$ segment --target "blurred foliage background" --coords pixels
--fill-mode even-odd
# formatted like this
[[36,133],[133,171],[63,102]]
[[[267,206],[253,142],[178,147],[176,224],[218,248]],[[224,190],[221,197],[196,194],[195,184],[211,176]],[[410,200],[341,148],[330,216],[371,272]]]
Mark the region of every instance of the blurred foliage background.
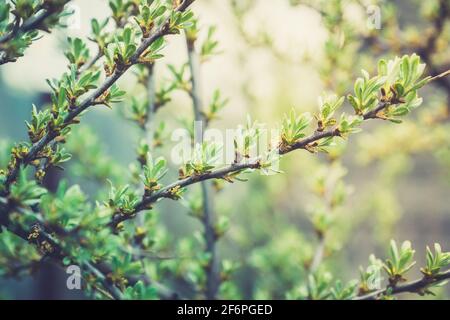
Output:
[[[214,201],[216,215],[229,218],[229,230],[219,243],[219,255],[233,271],[229,282],[222,286],[220,297],[281,299],[298,296],[313,263],[315,252],[323,245],[323,259],[317,267],[345,281],[359,278],[359,265],[366,265],[371,252],[384,258],[390,240],[411,240],[417,252],[417,260],[424,261],[425,246],[438,242],[448,251],[450,242],[450,177],[449,84],[434,84],[423,90],[424,105],[401,125],[376,122],[364,127],[364,131],[332,149],[329,155],[312,155],[300,151],[284,158],[281,165],[282,174],[268,177],[253,174],[247,183],[224,184]],[[363,1],[341,0],[319,1],[201,0],[193,6],[198,14],[203,37],[209,25],[215,25],[220,52],[202,66],[203,92],[208,102],[217,87],[229,102],[211,126],[224,130],[245,122],[247,114],[273,128],[293,106],[300,111],[317,110],[317,97],[328,91],[343,95],[352,91],[353,83],[362,68],[374,73],[377,58],[413,53],[428,54],[427,58],[439,71],[450,65],[450,30],[448,1],[430,0]],[[63,52],[66,37],[85,37],[89,32],[91,17],[101,18],[109,15],[107,0],[74,0],[75,17],[80,19],[79,28],[59,29],[35,43],[18,62],[0,67],[0,137],[12,141],[27,139],[23,120],[29,118],[32,103],[43,105],[48,99],[45,79],[60,75],[67,68]],[[127,168],[134,160],[139,130],[123,117],[131,102],[128,98],[111,110],[100,106],[85,115],[82,125],[75,128],[67,146],[75,158],[54,174],[55,179],[66,179],[69,184],[79,183],[91,200],[109,190],[107,179],[120,183],[128,182]],[[161,255],[170,258],[153,260],[151,264],[177,275],[172,282],[183,291],[190,292],[185,282],[196,281],[190,257],[196,254],[195,235],[202,227],[181,203],[165,202],[156,208],[160,222],[156,231]],[[33,276],[20,279],[0,280],[0,295],[9,298],[74,298],[83,296],[64,289],[64,275],[48,267],[38,269]],[[175,94],[172,101],[158,112],[158,122],[165,121],[166,142],[159,153],[171,154],[170,131],[182,125],[182,120],[191,118],[191,104],[185,95]],[[181,66],[187,59],[184,40],[173,36],[164,50],[165,60],[156,66],[157,84],[171,77],[166,64]],[[128,75],[119,82],[129,97],[139,96],[134,75]],[[368,28],[371,3],[381,10],[381,29]],[[442,30],[436,30],[443,6],[447,5]],[[199,195],[195,186],[186,194],[187,202]],[[447,298],[446,289],[436,291],[439,298]],[[438,37],[428,44],[429,35],[437,32]],[[323,243],[320,230],[326,234]]]

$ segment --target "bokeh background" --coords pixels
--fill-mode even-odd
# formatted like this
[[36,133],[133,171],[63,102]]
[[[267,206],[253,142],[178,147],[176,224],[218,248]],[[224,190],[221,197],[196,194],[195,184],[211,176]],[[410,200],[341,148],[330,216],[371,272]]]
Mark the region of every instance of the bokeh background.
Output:
[[[212,126],[223,130],[244,123],[248,114],[271,127],[277,127],[284,114],[293,107],[300,111],[312,111],[317,109],[317,97],[326,92],[349,93],[361,67],[373,73],[379,56],[391,57],[400,54],[398,48],[375,49],[354,39],[370,35],[392,44],[392,38],[411,40],[422,37],[433,23],[433,18],[425,19],[427,7],[420,1],[405,0],[373,2],[380,8],[382,23],[380,31],[367,27],[369,1],[343,1],[342,12],[333,12],[330,4],[320,1],[235,1],[244,12],[240,17],[233,8],[231,0],[201,0],[193,6],[203,26],[216,25],[220,53],[202,66],[203,96],[208,101],[217,87],[230,101]],[[327,242],[325,268],[331,269],[335,277],[347,280],[358,278],[359,266],[367,264],[370,253],[385,258],[390,239],[412,240],[418,262],[424,261],[425,247],[439,241],[445,250],[450,250],[450,178],[450,134],[448,121],[434,123],[428,119],[447,106],[450,93],[438,86],[431,86],[423,91],[424,105],[401,125],[379,122],[366,125],[363,132],[351,138],[338,165],[348,195],[344,205],[336,212]],[[312,255],[317,244],[312,218],[317,197],[317,180],[329,167],[326,157],[297,151],[283,159],[281,169],[286,173],[268,177],[252,175],[247,183],[228,185],[215,196],[215,213],[230,218],[230,231],[219,243],[220,257],[237,262],[239,266],[233,277],[235,297],[252,298],[285,298],[285,294],[300,284],[305,275],[304,264]],[[0,67],[0,138],[14,141],[27,139],[24,119],[28,119],[32,104],[45,105],[49,90],[45,80],[61,75],[68,68],[63,52],[66,36],[86,38],[90,30],[90,18],[104,18],[110,13],[106,0],[74,0],[75,19],[79,18],[79,27],[57,30],[34,43],[18,61]],[[126,168],[134,159],[138,130],[122,116],[129,99],[111,109],[96,107],[83,117],[83,125],[75,129],[72,146],[77,155],[99,147],[104,153],[105,160]],[[83,298],[81,294],[65,290],[65,274],[48,265],[32,276],[19,279],[0,280],[0,295],[9,298]],[[169,202],[158,206],[163,223],[173,239],[173,249],[201,226],[187,214],[187,209],[178,203]],[[85,165],[80,157],[75,157],[67,170],[55,174],[55,181],[63,178],[72,183],[79,183],[92,198],[109,187],[105,179],[94,179],[82,173]],[[169,141],[171,130],[181,126],[180,119],[192,117],[191,101],[181,94],[176,94],[173,101],[158,113],[158,121],[166,121]],[[181,65],[187,60],[184,40],[173,37],[164,51],[166,56],[156,69],[158,80],[170,77],[165,64]],[[345,21],[345,31],[330,32],[320,9],[329,10]],[[443,65],[450,55],[448,18],[435,60]],[[135,79],[130,75],[119,82],[132,96],[135,91]],[[160,154],[170,153],[170,140]],[[445,289],[437,292],[440,297],[447,297]],[[411,275],[420,276],[417,267]]]

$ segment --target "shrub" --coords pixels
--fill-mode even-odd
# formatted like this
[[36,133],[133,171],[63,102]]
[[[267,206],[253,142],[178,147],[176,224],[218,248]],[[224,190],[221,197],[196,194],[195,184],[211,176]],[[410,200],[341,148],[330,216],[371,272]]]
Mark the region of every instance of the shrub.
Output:
[[[2,159],[0,174],[0,223],[3,231],[0,237],[0,269],[3,276],[19,276],[32,269],[43,256],[60,266],[77,265],[82,269],[85,294],[97,298],[132,299],[176,298],[183,297],[211,299],[240,296],[233,277],[239,267],[235,261],[223,259],[217,249],[218,243],[228,232],[232,222],[216,212],[214,198],[224,183],[231,184],[253,178],[255,171],[264,175],[281,174],[278,164],[287,154],[302,150],[326,156],[328,161],[312,174],[313,188],[316,198],[309,211],[318,243],[316,248],[303,248],[302,268],[296,257],[292,263],[289,241],[302,241],[295,232],[283,236],[280,241],[252,253],[249,261],[254,267],[269,270],[276,281],[289,277],[298,284],[293,288],[280,287],[287,299],[388,299],[401,292],[430,294],[449,277],[450,253],[442,252],[439,243],[426,250],[426,261],[421,270],[422,278],[407,283],[407,276],[416,263],[411,243],[407,241],[400,245],[391,240],[387,259],[383,261],[372,255],[368,269],[361,268],[361,280],[347,283],[335,279],[322,265],[330,250],[330,230],[335,222],[335,213],[343,209],[348,190],[343,179],[347,172],[340,162],[346,141],[354,142],[353,135],[360,132],[368,121],[387,120],[386,126],[402,126],[401,122],[423,104],[422,88],[434,84],[444,85],[448,71],[439,69],[430,57],[429,46],[417,48],[417,52],[389,58],[372,57],[371,64],[378,59],[377,70],[364,71],[354,80],[352,93],[347,94],[339,88],[339,80],[330,87],[336,93],[323,96],[313,114],[292,109],[281,121],[276,144],[255,155],[255,149],[262,138],[263,125],[249,119],[233,142],[233,162],[225,164],[219,160],[225,146],[209,140],[203,134],[224,108],[232,103],[218,90],[213,93],[211,103],[204,103],[201,89],[201,66],[221,52],[213,26],[203,35],[198,18],[190,8],[194,0],[165,1],[159,0],[132,1],[110,0],[111,18],[104,21],[92,20],[91,39],[99,50],[93,55],[83,38],[68,38],[66,54],[68,69],[59,79],[48,80],[52,101],[47,108],[32,107],[31,119],[26,122],[29,140],[1,146],[2,152],[10,154],[8,159]],[[0,64],[14,62],[37,37],[40,31],[54,27],[65,13],[64,6],[68,1],[47,1],[26,0],[0,5]],[[140,130],[135,162],[126,170],[105,155],[91,130],[77,130],[85,113],[97,105],[113,108],[124,100],[128,106],[122,114]],[[165,125],[156,123],[157,112],[171,103],[173,95],[184,92],[192,101],[192,116],[198,125],[186,124],[195,141],[191,144],[192,154],[175,172],[160,154],[165,143]],[[167,252],[170,235],[155,213],[155,206],[166,200],[180,201],[202,225],[202,232],[191,238],[178,241],[179,257],[167,260],[147,252]],[[156,84],[156,66],[164,63],[166,41],[171,36],[185,38],[188,61],[180,67],[169,65],[171,80]],[[45,185],[46,177],[53,167],[66,167],[77,174],[100,182],[97,195],[86,194],[79,185],[59,182],[56,192],[50,192]],[[122,76],[133,72],[146,98],[137,97],[121,89],[118,83]],[[346,47],[330,50],[337,44],[333,38],[327,41],[326,61],[339,61]],[[333,20],[331,10],[322,13],[329,30],[344,29],[346,22]],[[322,63],[322,73],[330,78],[341,65]],[[231,1],[236,17],[242,21],[248,9],[239,7],[236,1]],[[178,293],[180,277],[190,288],[187,293]],[[200,195],[189,195],[188,191],[192,185],[200,185]],[[253,298],[267,297],[267,290],[260,288]],[[341,9],[342,1],[331,1],[333,9]],[[256,39],[255,44],[271,48],[271,41],[260,42]],[[434,30],[428,41],[435,41],[440,30]],[[426,63],[430,65],[431,76],[425,76]],[[382,271],[388,276],[385,284],[380,281]],[[289,267],[298,262],[298,271]]]

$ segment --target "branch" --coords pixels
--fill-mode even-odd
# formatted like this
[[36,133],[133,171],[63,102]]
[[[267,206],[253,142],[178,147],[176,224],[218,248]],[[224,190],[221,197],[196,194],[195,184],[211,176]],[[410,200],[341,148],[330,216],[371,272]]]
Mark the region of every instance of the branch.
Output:
[[308,270],[310,274],[314,274],[317,270],[321,264],[324,256],[326,243],[325,235],[320,235],[319,238],[319,243],[315,250],[311,265]]
[[[52,251],[45,254],[50,258],[58,265],[62,266],[63,257],[71,257],[65,253],[62,247],[54,238],[51,234],[67,236],[71,235],[64,229],[56,227],[50,226],[45,222],[43,217],[38,213],[34,213],[39,225],[33,226],[39,228],[39,236],[34,243],[40,251],[40,246],[45,240],[51,245]],[[106,277],[114,270],[105,262],[100,261],[94,264],[89,262],[80,266],[90,273],[96,276],[107,291],[114,299],[123,299],[122,292]],[[180,295],[176,292],[171,290],[165,286],[151,279],[145,275],[127,277],[128,284],[133,285],[140,281],[155,288],[159,297],[168,300],[179,299]],[[12,223],[6,214],[14,209],[10,207],[4,208],[0,207],[0,221],[0,226],[4,226],[11,232],[20,238],[29,243],[31,231]]]
[[[446,0],[439,0],[439,13],[438,17],[434,21],[433,26],[434,30],[428,37],[424,43],[422,47],[417,50],[420,55],[423,56],[424,61],[429,65],[431,74],[436,74],[441,72],[440,67],[436,65],[433,61],[432,57],[435,52],[437,47],[437,43],[444,30],[445,23],[448,21],[450,14],[450,3]],[[447,92],[447,117],[450,117],[450,81],[443,76],[436,78],[436,84]]]
[[258,159],[256,162],[250,162],[238,164],[233,164],[227,167],[203,174],[189,177],[170,184],[159,191],[148,197],[144,197],[136,206],[133,213],[126,215],[120,215],[118,214],[114,216],[108,225],[113,228],[116,228],[119,223],[133,219],[136,215],[142,211],[151,209],[151,205],[164,198],[173,198],[173,191],[182,188],[204,181],[216,179],[221,179],[233,173],[243,171],[249,169],[257,169],[261,167]]
[[[63,127],[66,127],[76,122],[76,117],[90,107],[95,105],[97,99],[110,89],[113,84],[117,82],[128,69],[133,65],[138,63],[141,56],[150,45],[160,38],[169,34],[168,26],[170,21],[170,17],[168,17],[161,27],[157,30],[149,37],[145,38],[134,54],[130,59],[130,64],[125,65],[120,68],[116,68],[114,74],[107,78],[104,83],[100,86],[86,98],[73,110],[67,115],[63,123]],[[40,151],[60,134],[56,131],[52,130],[47,132],[41,139],[31,147],[26,157],[21,161],[17,161],[16,165],[9,170],[5,185],[4,195],[8,195],[11,184],[16,180],[21,165],[27,166],[31,162],[36,159],[36,157]],[[186,0],[174,11],[182,12],[186,10],[195,0]]]
[[446,280],[450,279],[450,269],[433,277],[424,277],[420,279],[401,285],[385,288],[371,293],[360,297],[355,298],[354,300],[373,300],[383,295],[388,294],[412,293],[417,293],[421,294],[426,293],[427,288],[431,286],[439,283]]
[[[326,230],[316,230],[315,231],[319,242],[316,248],[310,265],[308,269],[308,274],[314,274],[318,269],[322,263],[324,259],[325,255],[327,240],[327,235]],[[328,214],[332,214],[335,208],[333,201],[333,195],[338,179],[330,181],[326,180],[325,184],[325,188],[322,196],[322,200],[328,212]],[[328,161],[332,162],[333,160]]]
[[[418,45],[399,42],[399,38],[395,38],[395,42],[399,47],[399,51],[404,53],[417,52],[423,59],[426,63],[429,69],[429,74],[442,74],[441,76],[435,77],[432,79],[436,81],[437,86],[441,87],[447,94],[447,108],[448,112],[447,116],[450,117],[450,80],[443,78],[448,74],[443,74],[443,71],[448,69],[448,65],[439,66],[433,61],[432,57],[436,52],[436,45],[445,28],[444,27],[446,22],[449,18],[450,14],[450,6],[448,0],[439,0],[439,16],[433,20],[433,31]],[[381,39],[372,34],[362,38],[363,45],[362,48],[369,46],[377,45],[381,47],[383,51],[388,51],[390,47]]]
[[[215,228],[215,216],[213,210],[211,188],[207,181],[201,181],[202,207],[203,212],[201,220],[204,228],[204,237],[206,245],[206,251],[210,256],[208,263],[205,267],[206,275],[206,290],[205,295],[208,300],[216,299],[220,284],[219,266],[218,263],[216,246],[217,238]],[[203,143],[203,137],[207,124],[203,115],[203,106],[201,94],[200,76],[200,58],[195,49],[195,40],[186,35],[186,42],[188,54],[189,64],[191,75],[191,82],[192,88],[190,92],[193,104],[195,122],[202,124],[199,129],[202,132],[196,132],[196,135],[201,138],[200,144]]]
[[82,74],[87,71],[94,66],[97,62],[99,60],[104,56],[104,54],[100,48],[99,48],[97,53],[95,57],[93,57],[91,61],[82,66],[78,72],[80,74]]
[[[0,214],[0,226],[3,225],[11,232],[25,241],[34,243],[39,250],[58,264],[61,265],[64,258],[69,256],[64,252],[60,245],[50,234],[43,230],[43,226],[37,224],[32,226],[29,231],[19,225],[12,223],[9,219],[8,212],[14,210],[8,206],[2,210],[4,214]],[[106,276],[90,263],[85,263],[82,267],[83,267],[98,278],[110,295],[115,299],[122,299],[123,296],[119,289],[106,278]]]
[[[229,166],[213,171],[204,173],[199,175],[195,175],[175,182],[163,188],[159,191],[149,196],[144,196],[142,200],[137,204],[134,211],[127,215],[119,214],[114,215],[111,222],[107,225],[111,227],[116,228],[119,223],[133,219],[140,211],[149,210],[153,204],[161,199],[166,198],[170,199],[174,197],[174,191],[201,182],[214,179],[226,179],[229,175],[241,172],[248,169],[261,169],[261,159],[257,158],[252,159],[247,159],[243,162],[239,163],[234,163]],[[325,131],[316,131],[310,136],[300,140],[291,145],[282,145],[278,146],[277,151],[279,155],[283,155],[299,149],[309,150],[317,142],[322,139],[330,137],[338,137],[342,135],[337,128],[332,128]],[[385,119],[378,114],[386,108],[393,105],[389,102],[380,102],[374,109],[362,115],[362,117],[365,121],[373,119]],[[447,75],[448,71],[438,76],[430,78],[428,83],[440,77]]]
[[148,77],[146,85],[148,101],[148,107],[145,120],[144,128],[148,135],[150,140],[150,145],[153,146],[154,132],[154,120],[156,109],[156,95],[155,76],[154,71],[155,73],[155,66],[156,65],[152,64],[147,67],[148,71]]
[[[153,204],[159,200],[165,198],[173,199],[175,191],[194,184],[213,179],[226,179],[229,175],[241,172],[248,169],[261,169],[261,158],[255,158],[253,159],[247,159],[239,163],[234,163],[229,166],[213,171],[197,175],[182,179],[167,186],[149,196],[144,196],[142,200],[136,205],[134,210],[128,214],[117,213],[113,216],[111,221],[108,225],[111,227],[116,228],[118,224],[128,220],[134,219],[136,215],[142,211],[151,209]],[[325,131],[316,131],[310,136],[300,140],[293,144],[289,145],[280,144],[276,150],[279,155],[284,155],[298,149],[311,150],[319,140],[330,137],[340,137],[341,135],[338,128],[334,127]],[[362,115],[363,120],[380,119],[385,119],[380,114],[384,109],[395,104],[388,102],[380,102],[374,109]],[[427,83],[449,74],[445,72],[437,77],[430,77]]]
[[35,29],[38,29],[42,22],[56,12],[48,9],[43,9],[41,13],[35,15],[25,21],[20,25],[18,25],[10,32],[0,37],[0,44],[4,43],[20,35]]
[[[36,39],[30,37],[18,46],[14,44],[11,46],[7,43],[21,37],[29,32],[41,30],[49,32],[50,25],[45,25],[45,22],[55,16],[59,15],[64,9],[64,6],[71,0],[64,0],[63,2],[57,3],[45,2],[40,4],[35,8],[33,10],[32,15],[26,20],[21,21],[22,19],[12,11],[15,15],[15,21],[11,23],[13,25],[10,31],[0,36],[0,65],[16,61],[19,57],[23,56],[23,50],[30,46],[31,42]],[[51,22],[56,24],[56,21],[51,20]]]
[[[233,174],[245,171],[246,170],[261,169],[261,160],[258,158],[253,158],[241,163],[234,163],[226,167],[202,174],[189,177],[170,184],[152,195],[143,198],[136,206],[134,211],[126,215],[117,214],[113,216],[112,220],[108,225],[111,227],[116,228],[118,224],[135,218],[136,215],[142,211],[151,209],[152,205],[163,198],[172,199],[174,191],[187,187],[194,184],[209,180],[218,179],[224,179]],[[322,132],[316,132],[310,136],[301,140],[290,146],[280,147],[277,150],[279,155],[284,155],[298,149],[302,149],[306,150],[310,145],[324,138],[331,137],[336,137],[340,136],[339,131],[335,128]]]
[[[104,83],[80,103],[77,108],[70,112],[64,120],[63,128],[75,122],[77,116],[96,103],[96,99],[106,92],[132,65],[139,63],[140,57],[151,44],[159,38],[169,34],[168,28],[170,21],[170,16],[157,31],[148,38],[143,41],[131,58],[130,63],[115,70],[114,74],[107,78]],[[32,145],[26,157],[16,163],[14,167],[9,170],[6,181],[4,184],[4,190],[1,195],[6,197],[10,192],[11,185],[15,182],[21,165],[26,166],[37,158],[38,154],[42,150],[58,136],[57,132],[49,130],[42,139]],[[36,244],[40,246],[44,242],[50,246],[46,249],[52,252],[45,252],[50,255],[55,259],[61,263],[62,259],[67,256],[60,245],[47,233],[39,227],[39,232],[35,232],[36,240]],[[11,232],[23,239],[29,241],[32,230],[29,232],[25,229],[12,223],[8,213],[13,209],[8,206],[0,216],[0,225],[4,226]],[[105,277],[103,273],[96,269],[96,267],[89,263],[85,268],[100,278],[104,287],[108,290],[112,297],[119,299],[123,298],[120,290]],[[161,294],[173,299],[178,296],[167,290],[163,290],[163,287],[154,283],[149,279],[145,279],[147,284],[151,283],[161,290]],[[195,0],[184,0],[175,11],[181,12],[186,10]],[[91,66],[102,56],[99,53],[94,59]],[[29,28],[38,22],[26,24],[26,28]]]

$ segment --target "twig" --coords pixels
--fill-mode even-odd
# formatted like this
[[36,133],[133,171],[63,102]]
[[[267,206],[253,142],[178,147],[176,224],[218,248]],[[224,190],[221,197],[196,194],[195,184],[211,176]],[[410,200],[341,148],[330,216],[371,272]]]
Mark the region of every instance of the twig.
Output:
[[25,21],[19,26],[15,28],[10,32],[0,37],[0,44],[4,43],[12,39],[18,35],[23,34],[27,32],[38,28],[42,22],[56,12],[46,9],[42,9],[44,10],[40,13],[32,17]]
[[[429,69],[429,74],[440,74],[439,76],[433,77],[431,81],[436,80],[436,84],[444,90],[447,94],[447,113],[450,118],[450,81],[444,77],[449,73],[442,71],[448,69],[448,66],[439,66],[433,61],[432,57],[436,52],[436,45],[439,38],[443,33],[445,24],[449,17],[450,13],[450,6],[448,0],[439,0],[439,15],[433,21],[433,31],[418,45],[411,45],[399,42],[399,38],[395,38],[395,42],[399,47],[399,51],[404,53],[417,52],[419,56],[421,56],[426,63]],[[363,48],[375,44],[382,47],[383,51],[387,51],[389,48],[382,39],[378,38],[373,35],[371,35],[362,39],[365,44]]]
[[[154,68],[154,64],[148,65],[148,77],[146,82],[146,86],[148,98],[148,107],[146,115],[145,123],[143,127],[144,134],[148,135],[150,141],[149,145],[152,145],[154,136],[154,118],[156,110],[155,100],[156,92]],[[144,275],[140,277],[129,279],[132,283],[136,283],[138,281],[142,281],[147,285],[152,285],[157,291],[160,298],[170,300],[179,299],[180,295],[176,292],[157,282]],[[170,259],[170,257],[165,258],[153,256],[151,257],[145,256],[141,253],[146,251],[145,250],[140,243],[132,243],[132,255],[134,261],[141,261],[144,268],[145,268],[144,262],[146,261],[142,258],[165,259]],[[144,224],[144,217],[142,216],[136,220],[136,225],[142,227]]]
[[101,49],[98,49],[98,51],[96,55],[87,63],[82,66],[78,72],[78,74],[82,74],[87,71],[94,66],[97,62],[99,60],[104,56],[104,54]]
[[319,235],[319,243],[317,247],[316,248],[312,261],[311,265],[308,270],[309,274],[314,274],[317,270],[321,264],[324,256],[325,250],[326,240],[325,235],[321,235],[320,237]]
[[[64,121],[64,126],[70,125],[74,119],[89,107],[95,104],[95,100],[110,88],[132,65],[137,63],[142,54],[153,42],[169,33],[168,26],[170,19],[169,17],[158,30],[148,38],[143,41],[131,58],[131,63],[120,69],[116,69],[115,73],[106,79],[102,85],[84,100],[81,103],[76,109],[70,112]],[[26,166],[37,157],[39,152],[59,135],[55,131],[50,131],[39,141],[33,145],[24,159],[16,164],[9,172],[4,186],[4,192],[0,195],[5,196],[9,194],[11,185],[16,179],[21,165]],[[18,226],[13,225],[9,220],[9,211],[13,209],[8,208],[4,210],[4,214],[0,215],[0,225],[4,226],[9,230],[23,239],[28,241],[29,232]],[[64,257],[62,249],[51,237],[47,239],[54,250],[53,256],[57,255],[58,260],[61,261]],[[176,10],[180,12],[184,11],[196,0],[184,0]],[[160,294],[169,296],[174,299],[177,295],[167,291],[157,284],[152,283],[163,292]],[[109,288],[114,292],[110,292],[113,297],[118,298],[122,298],[114,288]],[[108,288],[110,284],[105,282],[104,287]],[[89,264],[88,268],[91,270],[93,266]],[[145,283],[151,283],[147,278]],[[47,234],[42,233],[43,237]]]
[[150,141],[150,146],[154,145],[153,144],[154,135],[154,131],[155,118],[154,120],[156,109],[156,93],[155,76],[154,71],[155,73],[155,64],[152,64],[147,67],[148,72],[148,76],[146,85],[148,102],[148,107],[144,127]]
[[432,82],[430,81],[435,81],[446,77],[446,76],[450,75],[450,69],[438,75],[430,78],[429,81]]
[[[11,232],[25,241],[34,243],[42,252],[43,244],[48,244],[45,248],[46,252],[43,254],[45,255],[61,264],[63,259],[68,256],[57,241],[50,234],[45,231],[41,225],[34,225],[29,231],[20,226],[9,221],[8,213],[14,209],[7,205],[6,208],[2,205],[0,208],[0,226],[3,225]],[[123,297],[119,289],[109,282],[109,281],[97,268],[90,264],[85,264],[84,267],[91,273],[98,277],[103,286],[106,288],[113,298],[118,299],[122,299]],[[33,237],[29,236],[33,234]]]
[[409,292],[410,293],[417,293],[422,294],[432,285],[437,284],[443,281],[450,279],[450,269],[444,272],[432,277],[425,277],[402,285],[398,285],[394,287],[390,287],[378,290],[363,296],[355,298],[354,300],[373,300],[378,298],[383,295],[388,294],[397,294]]
[[[100,279],[102,284],[111,296],[115,299],[123,299],[123,296],[119,289],[106,277],[114,270],[106,263],[101,261],[94,264],[90,263],[87,265],[81,266],[92,274],[95,270],[95,274]],[[62,248],[49,233],[42,229],[52,228],[55,226],[49,226],[44,220],[41,214],[35,212],[35,216],[41,227],[39,234],[42,240],[49,241],[53,249],[53,250],[48,256],[54,260],[59,265],[61,265],[63,258],[67,256],[70,257],[64,253]],[[145,275],[127,277],[128,285],[134,285],[139,281],[141,281],[147,285],[153,286],[157,291],[158,296],[163,299],[170,300],[179,299],[180,295],[176,292],[168,288],[162,284],[149,278]],[[11,207],[0,206],[0,226],[4,226],[11,232],[22,239],[28,242],[30,233],[22,227],[12,223],[9,220],[8,213],[13,210]],[[55,230],[51,230],[53,233],[64,236],[69,236],[66,230],[61,228],[56,228]]]
[[[313,257],[312,262],[308,270],[309,274],[314,274],[320,266],[323,260],[325,255],[326,243],[326,233],[322,231],[316,231],[317,237],[319,242],[318,246],[317,246]],[[334,190],[335,189],[337,180],[333,178],[330,182],[329,178],[325,186],[325,191],[323,196],[323,200],[326,208],[329,214],[333,212],[334,207],[332,199]]]
[[8,32],[0,36],[0,65],[16,61],[20,54],[17,56],[9,57],[7,52],[5,50],[5,45],[8,46],[7,42],[12,40],[17,37],[19,37],[31,31],[36,30],[41,30],[45,31],[50,32],[43,24],[47,19],[54,15],[57,15],[63,11],[64,5],[71,0],[66,0],[65,3],[57,4],[48,4],[46,5],[43,3],[37,6],[34,10],[35,14],[27,19],[28,20],[21,21],[22,19],[16,16],[12,29]]
[[99,279],[100,279],[103,284],[108,290],[108,291],[113,297],[114,298],[119,300],[123,300],[123,295],[121,291],[105,277],[105,275],[96,268],[89,262],[84,262],[84,266],[85,265],[87,270],[88,270],[93,274]]
[[[206,246],[206,253],[210,255],[208,263],[205,267],[206,275],[206,286],[205,295],[208,300],[216,299],[220,284],[220,280],[216,246],[217,238],[215,228],[215,216],[213,210],[211,190],[209,183],[206,181],[201,181],[202,205],[202,221],[204,229],[204,235]],[[186,41],[191,78],[191,82],[192,88],[190,92],[193,104],[195,122],[201,126],[193,126],[201,132],[195,132],[196,136],[201,139],[200,143],[203,143],[204,131],[207,125],[203,115],[203,106],[201,94],[200,77],[200,58],[195,49],[195,41],[186,36]]]
[[[139,62],[140,57],[150,45],[160,38],[168,34],[169,34],[168,26],[170,22],[170,17],[168,17],[161,27],[154,32],[151,36],[143,40],[143,41],[137,49],[135,53],[130,59],[130,64],[125,65],[120,68],[116,68],[114,74],[107,78],[104,83],[100,86],[86,98],[73,110],[67,115],[63,123],[63,127],[68,126],[73,123],[76,117],[78,116],[90,107],[96,104],[96,100],[103,94],[109,90],[113,84],[117,82],[128,69],[133,65]],[[16,179],[21,165],[27,166],[30,162],[34,160],[40,151],[50,142],[58,136],[58,133],[54,131],[49,131],[36,143],[31,147],[26,157],[21,161],[17,161],[17,164],[9,170],[5,184],[5,190],[2,195],[7,195],[9,192],[10,186]],[[196,0],[184,0],[180,6],[174,11],[183,12]]]

